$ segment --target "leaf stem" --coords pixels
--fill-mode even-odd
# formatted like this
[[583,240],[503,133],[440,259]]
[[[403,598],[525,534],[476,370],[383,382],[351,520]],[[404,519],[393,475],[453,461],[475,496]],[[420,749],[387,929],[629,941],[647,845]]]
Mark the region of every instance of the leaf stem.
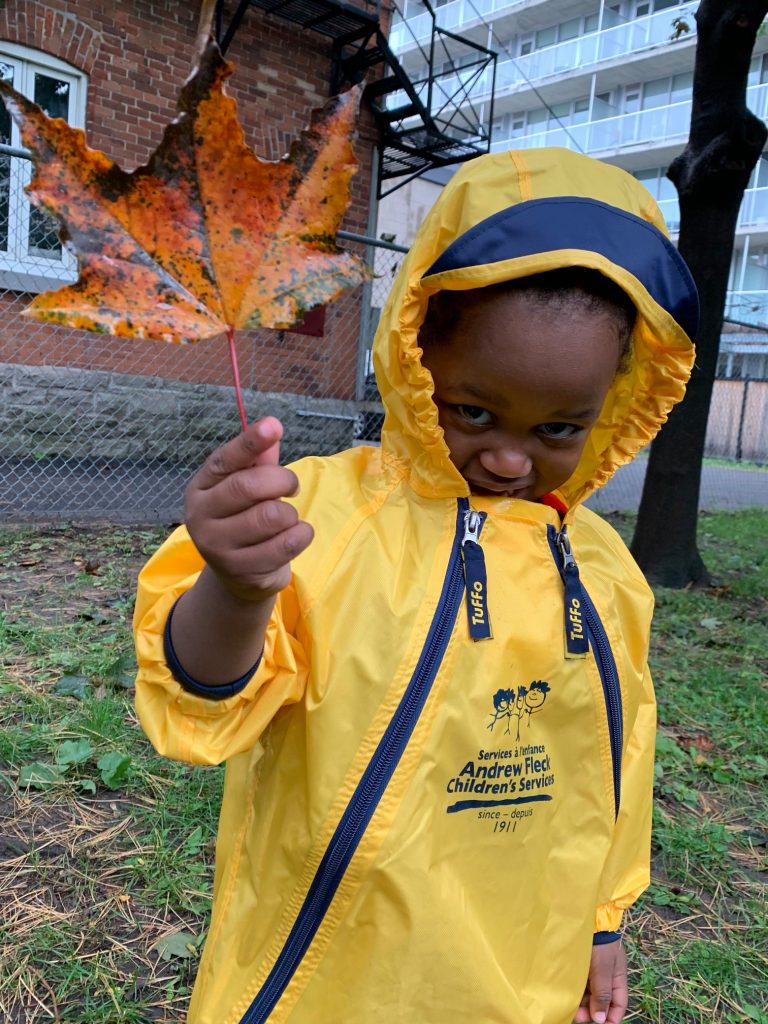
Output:
[[243,430],[247,429],[248,424],[243,400],[241,384],[235,342],[235,332],[233,326],[227,326],[227,335],[230,359],[234,383],[235,393],[238,409]]

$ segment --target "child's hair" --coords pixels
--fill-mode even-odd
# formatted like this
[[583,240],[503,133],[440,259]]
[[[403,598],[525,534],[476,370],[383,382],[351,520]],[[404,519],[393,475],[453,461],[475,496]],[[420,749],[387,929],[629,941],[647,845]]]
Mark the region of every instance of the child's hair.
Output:
[[[580,311],[606,315],[615,323],[619,348],[617,373],[626,372],[629,367],[632,334],[636,319],[636,308],[626,292],[600,272],[584,267],[568,267],[471,290],[471,296],[484,299],[489,293],[521,295],[539,307],[566,315],[575,309]],[[419,334],[419,343],[422,347],[439,342],[455,328],[466,305],[469,293],[465,291],[440,291],[430,298],[427,313]]]

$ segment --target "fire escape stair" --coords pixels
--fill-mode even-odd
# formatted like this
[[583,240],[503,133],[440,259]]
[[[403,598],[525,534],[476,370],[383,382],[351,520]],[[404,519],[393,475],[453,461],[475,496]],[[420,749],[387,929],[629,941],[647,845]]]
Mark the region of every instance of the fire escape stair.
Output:
[[[426,170],[467,159],[487,150],[487,145],[478,146],[477,140],[462,141],[460,131],[448,132],[444,120],[438,123],[422,97],[431,95],[432,82],[429,77],[415,83],[390,47],[380,25],[378,4],[360,0],[360,7],[338,0],[241,0],[225,28],[222,2],[218,8],[217,33],[223,50],[228,46],[249,6],[329,37],[333,43],[332,93],[337,93],[345,84],[363,82],[373,69],[382,68],[383,73],[365,86],[364,97],[369,104],[379,132],[379,196],[385,195],[382,184],[390,179],[401,179],[395,188]],[[403,101],[389,107],[387,99],[397,95]]]

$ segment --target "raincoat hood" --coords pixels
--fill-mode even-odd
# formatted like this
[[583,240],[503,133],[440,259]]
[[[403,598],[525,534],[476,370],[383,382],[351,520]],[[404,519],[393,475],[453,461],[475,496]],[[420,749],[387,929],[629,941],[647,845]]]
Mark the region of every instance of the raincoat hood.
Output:
[[438,291],[474,289],[565,267],[579,266],[596,270],[616,282],[630,297],[637,308],[630,371],[616,376],[575,472],[557,493],[569,507],[585,499],[654,437],[674,404],[682,398],[694,359],[693,341],[698,324],[698,298],[689,270],[669,240],[658,205],[640,183],[624,170],[558,147],[490,154],[465,164],[451,179],[426,217],[399,272],[383,310],[374,345],[374,366],[386,413],[381,442],[385,458],[395,461],[419,495],[438,497],[468,496],[470,488],[450,461],[434,401],[432,376],[422,364],[418,336],[430,296]]

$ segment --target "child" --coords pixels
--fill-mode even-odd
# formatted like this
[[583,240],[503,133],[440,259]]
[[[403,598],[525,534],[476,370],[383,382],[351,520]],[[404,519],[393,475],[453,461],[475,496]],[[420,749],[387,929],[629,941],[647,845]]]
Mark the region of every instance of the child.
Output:
[[213,453],[186,490],[187,527],[176,531],[142,571],[135,619],[139,665],[136,707],[157,750],[185,761],[228,764],[217,851],[213,916],[189,1014],[192,1024],[561,1024],[591,1020],[619,1024],[627,1004],[626,965],[619,932],[623,913],[648,884],[655,703],[646,662],[653,597],[623,543],[582,501],[650,440],[682,394],[692,361],[698,302],[689,272],[668,241],[655,202],[628,173],[567,151],[543,149],[478,157],[455,174],[426,219],[393,287],[376,338],[377,377],[386,412],[381,445],[279,466],[280,423],[267,417]]

